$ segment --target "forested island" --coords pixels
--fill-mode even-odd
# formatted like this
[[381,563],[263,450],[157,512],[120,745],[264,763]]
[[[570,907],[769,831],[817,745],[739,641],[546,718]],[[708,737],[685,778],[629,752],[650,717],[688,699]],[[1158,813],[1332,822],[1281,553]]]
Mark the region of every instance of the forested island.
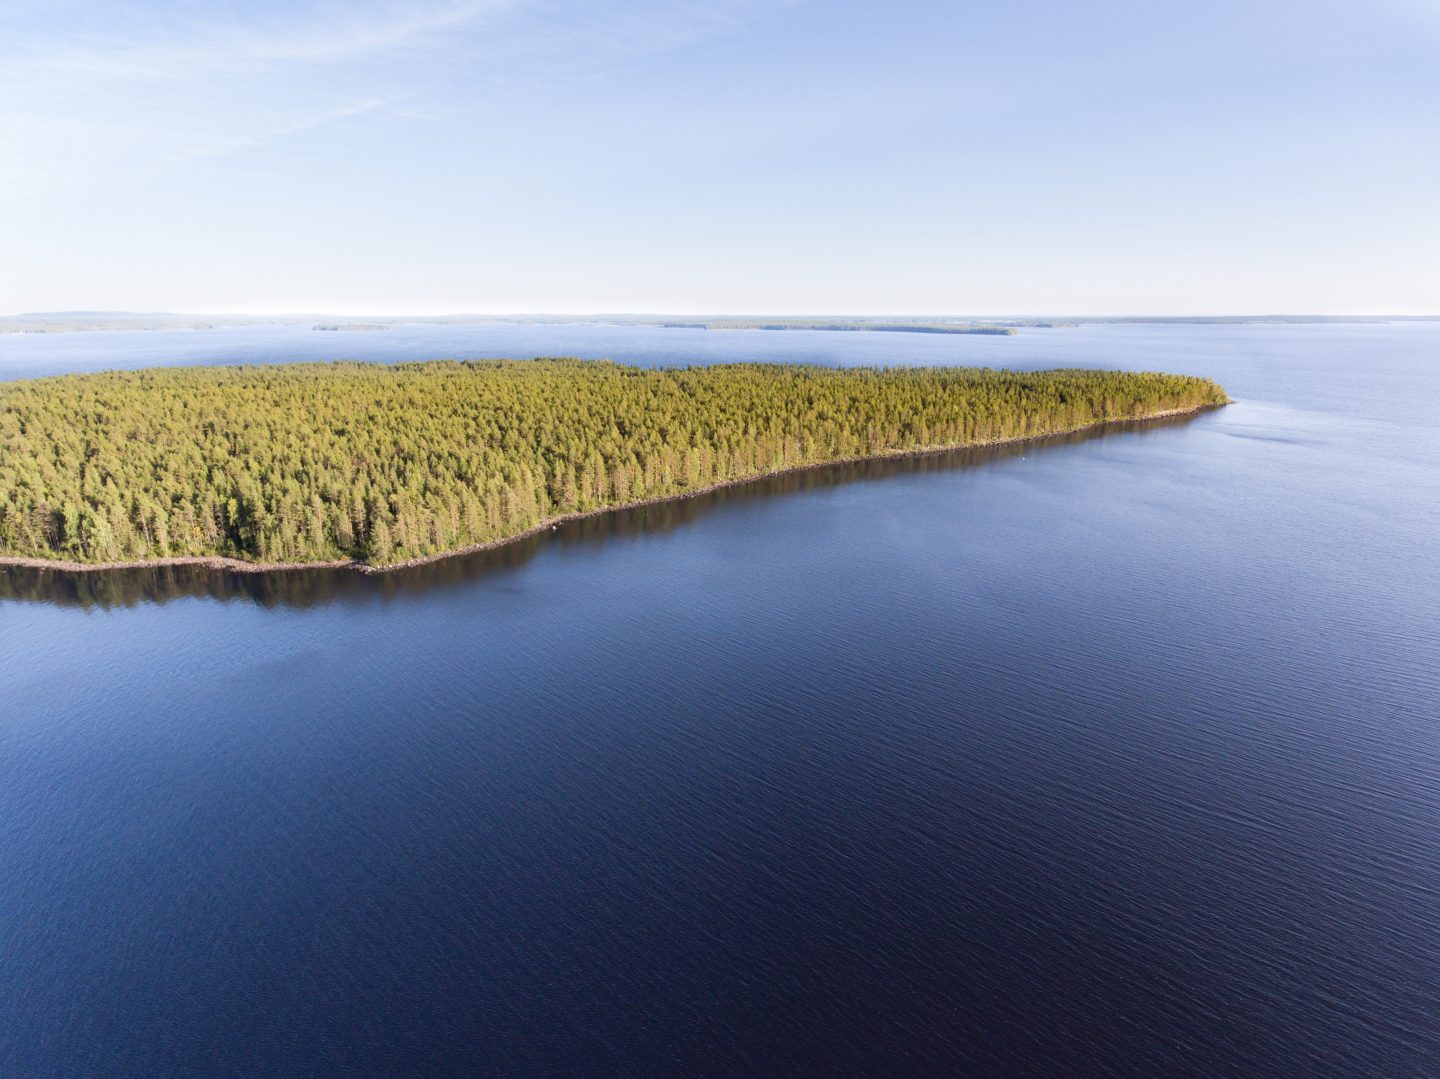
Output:
[[212,314],[204,315],[155,312],[96,311],[55,311],[0,316],[0,333],[62,333],[92,331],[214,330],[224,328],[310,325],[314,329],[386,329],[397,326],[440,325],[603,325],[720,330],[781,330],[874,331],[952,334],[1011,335],[1026,329],[1052,329],[1104,324],[1186,324],[1209,325],[1288,324],[1370,324],[1391,321],[1434,321],[1436,316],[1402,315],[1372,316],[1305,315],[1174,316],[940,316],[833,317],[813,316],[673,315],[598,313],[589,315],[489,314],[337,316],[320,312],[294,315]]
[[150,369],[0,383],[0,558],[102,565],[182,558],[226,558],[261,568],[316,562],[384,568],[507,541],[563,518],[688,494],[773,473],[858,458],[926,452],[1069,432],[1106,422],[1149,418],[1224,404],[1228,397],[1214,381],[1170,374],[1077,370],[1016,372],[971,368],[845,368],[740,364],[648,370],[606,362],[541,359],[384,365],[356,363]]
[[698,321],[673,321],[660,323],[661,328],[679,328],[717,330],[763,330],[770,331],[803,330],[839,332],[908,332],[915,333],[1006,336],[1018,333],[1014,327],[989,323],[918,321],[914,320],[882,321],[867,319],[769,319],[717,318]]

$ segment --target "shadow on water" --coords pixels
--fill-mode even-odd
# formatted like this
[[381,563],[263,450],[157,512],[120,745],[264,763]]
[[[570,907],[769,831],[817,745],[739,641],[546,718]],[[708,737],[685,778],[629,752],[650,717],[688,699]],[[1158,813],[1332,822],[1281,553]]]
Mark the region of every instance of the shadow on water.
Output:
[[505,571],[521,568],[548,546],[596,543],[610,538],[670,532],[689,525],[723,506],[901,476],[957,471],[1004,459],[1102,439],[1151,432],[1190,424],[1194,414],[1154,420],[1116,423],[1083,431],[1025,442],[957,450],[915,457],[881,459],[833,465],[764,478],[701,495],[570,521],[549,533],[528,537],[500,548],[445,559],[385,574],[365,575],[344,569],[292,570],[261,573],[240,573],[201,566],[168,566],[94,572],[78,572],[16,567],[0,568],[0,601],[34,602],[70,607],[108,609],[196,596],[219,600],[248,600],[262,606],[306,608],[329,603],[413,595],[459,585]]

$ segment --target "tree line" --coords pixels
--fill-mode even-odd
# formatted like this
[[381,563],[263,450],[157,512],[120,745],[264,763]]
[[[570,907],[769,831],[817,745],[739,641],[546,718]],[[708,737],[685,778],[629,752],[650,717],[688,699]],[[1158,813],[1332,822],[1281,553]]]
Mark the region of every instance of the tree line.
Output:
[[717,483],[845,458],[946,447],[1057,433],[1093,423],[1224,403],[1226,394],[1210,380],[1168,374],[1072,370],[1013,372],[971,368],[842,368],[739,364],[656,370],[592,361],[546,360],[379,364],[354,363],[152,369],[0,383],[0,554],[99,562],[213,554],[269,563],[355,559],[383,565],[514,536],[556,516],[699,490]]

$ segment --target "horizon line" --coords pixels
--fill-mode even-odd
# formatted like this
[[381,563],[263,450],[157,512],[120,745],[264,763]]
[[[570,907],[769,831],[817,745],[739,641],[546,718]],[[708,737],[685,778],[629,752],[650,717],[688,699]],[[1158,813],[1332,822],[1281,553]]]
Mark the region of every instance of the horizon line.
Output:
[[77,309],[0,313],[0,320],[136,318],[205,318],[294,319],[326,318],[408,320],[442,319],[585,318],[671,319],[676,318],[734,319],[739,318],[768,319],[802,318],[813,319],[884,319],[907,320],[938,319],[977,322],[1001,320],[1068,319],[1098,320],[1113,319],[1256,319],[1423,320],[1440,319],[1440,312],[1311,312],[1289,311],[1132,312],[1017,312],[1001,313],[848,311],[787,311],[547,310],[398,312],[302,310],[269,311]]

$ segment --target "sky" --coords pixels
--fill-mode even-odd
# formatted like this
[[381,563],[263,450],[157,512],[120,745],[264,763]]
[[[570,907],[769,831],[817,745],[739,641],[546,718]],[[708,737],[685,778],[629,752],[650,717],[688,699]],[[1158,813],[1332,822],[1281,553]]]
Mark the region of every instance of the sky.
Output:
[[4,0],[0,16],[0,313],[65,310],[376,314],[633,312],[990,315],[1061,314],[1440,314],[1440,0],[869,2],[862,0]]

